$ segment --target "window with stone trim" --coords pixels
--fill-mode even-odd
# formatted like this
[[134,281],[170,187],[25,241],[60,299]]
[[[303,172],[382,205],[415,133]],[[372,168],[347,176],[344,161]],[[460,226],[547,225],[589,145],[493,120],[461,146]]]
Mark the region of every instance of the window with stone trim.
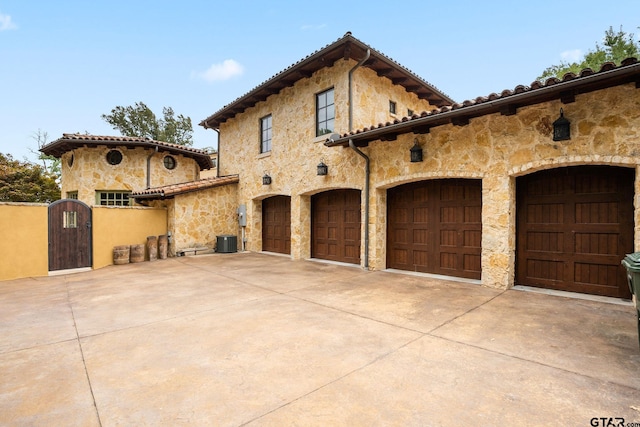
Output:
[[130,206],[129,198],[131,191],[96,191],[96,204],[104,206]]
[[169,170],[172,170],[176,168],[177,162],[175,158],[172,156],[168,155],[163,158],[163,163],[165,168]]
[[78,198],[78,191],[70,191],[66,193],[66,198],[69,199],[73,199],[77,200]]
[[319,136],[330,133],[334,131],[335,121],[334,89],[332,88],[316,95],[316,136]]
[[123,156],[121,152],[117,150],[113,149],[108,152],[106,156],[106,159],[109,164],[114,166],[119,164],[122,162]]
[[261,136],[261,140],[260,153],[270,152],[272,147],[272,114],[264,117],[260,119]]

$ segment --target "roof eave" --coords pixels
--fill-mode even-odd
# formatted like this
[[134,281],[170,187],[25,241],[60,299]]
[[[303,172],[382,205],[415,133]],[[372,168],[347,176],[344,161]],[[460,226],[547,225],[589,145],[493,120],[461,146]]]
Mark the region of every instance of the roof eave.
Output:
[[588,76],[560,82],[550,85],[497,99],[451,109],[445,112],[438,112],[421,117],[382,126],[370,130],[358,131],[354,133],[341,135],[339,139],[329,140],[323,144],[328,147],[341,146],[347,146],[350,139],[357,145],[363,145],[371,141],[380,140],[393,140],[397,135],[407,133],[427,133],[430,128],[457,122],[467,122],[469,119],[503,111],[509,107],[510,110],[549,101],[560,98],[567,93],[573,93],[580,88],[579,93],[585,93],[622,84],[631,83],[635,81],[637,86],[640,85],[640,62],[629,66],[621,67],[608,71],[602,71]]
[[[360,60],[366,51],[370,49],[371,57],[362,66],[366,67],[377,61],[416,81],[418,85],[418,90],[424,89],[431,94],[436,103],[442,105],[455,103],[452,99],[432,85],[401,65],[347,33],[343,38],[312,54],[279,73],[200,122],[199,125],[205,128],[218,129],[220,124],[240,113],[251,106],[271,95],[279,92],[286,87],[291,86],[303,78],[309,77],[307,69],[315,62],[319,62],[323,64],[312,71],[315,72],[323,67],[330,66],[339,59],[349,59]],[[339,49],[345,49],[340,57],[332,58]],[[352,45],[358,48],[352,50]]]
[[194,159],[202,171],[213,168],[214,166],[210,156],[189,150],[159,144],[152,140],[145,141],[143,140],[134,141],[102,140],[98,139],[92,140],[61,138],[39,149],[43,154],[50,155],[54,157],[59,158],[67,152],[79,147],[95,147],[99,146],[114,147],[120,146],[129,147],[138,147],[154,149],[158,148],[159,152],[168,152],[174,154],[179,154]]

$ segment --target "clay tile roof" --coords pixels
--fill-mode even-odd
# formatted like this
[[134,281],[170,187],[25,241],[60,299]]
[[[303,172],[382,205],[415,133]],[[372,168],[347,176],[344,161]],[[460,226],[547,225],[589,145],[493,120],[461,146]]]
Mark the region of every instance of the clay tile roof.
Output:
[[326,141],[325,146],[346,146],[351,138],[357,146],[365,146],[369,141],[382,140],[393,140],[398,135],[404,133],[425,133],[432,127],[450,124],[465,124],[472,118],[494,113],[514,114],[519,108],[560,98],[563,102],[570,102],[575,95],[614,86],[636,82],[636,87],[640,87],[640,64],[637,58],[627,58],[618,66],[612,63],[606,63],[596,72],[588,68],[577,74],[569,72],[560,79],[553,77],[543,82],[533,81],[530,86],[518,85],[512,90],[506,89],[499,93],[492,93],[485,97],[478,97],[472,100],[442,106],[429,112],[424,112],[386,124],[375,129],[358,130],[343,134],[340,138]]
[[343,37],[306,57],[277,74],[200,122],[203,127],[216,129],[223,123],[262,101],[266,100],[270,95],[278,93],[284,88],[293,86],[297,81],[310,77],[313,73],[325,67],[331,67],[337,60],[350,58],[359,61],[364,58],[368,49],[371,57],[361,66],[372,69],[380,76],[386,77],[393,83],[403,86],[407,91],[415,93],[420,99],[427,99],[431,104],[439,106],[453,103],[452,99],[429,83],[392,59],[357,39],[348,31]]
[[239,175],[228,175],[230,176],[205,178],[200,180],[181,183],[162,186],[139,191],[132,192],[131,197],[138,199],[145,199],[147,200],[171,198],[177,195],[227,185],[234,184],[239,182]]
[[73,150],[79,147],[95,147],[99,146],[132,148],[139,147],[157,149],[161,152],[166,152],[187,157],[192,158],[197,162],[201,170],[213,168],[213,163],[209,155],[206,151],[181,145],[173,144],[148,138],[120,136],[102,136],[96,135],[64,133],[62,137],[42,147],[40,151],[45,154],[59,158],[65,153]]

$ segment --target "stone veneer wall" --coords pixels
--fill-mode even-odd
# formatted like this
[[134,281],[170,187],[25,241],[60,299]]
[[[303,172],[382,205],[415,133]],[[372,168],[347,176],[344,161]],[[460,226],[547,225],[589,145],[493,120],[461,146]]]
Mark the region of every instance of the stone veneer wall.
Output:
[[[90,205],[96,204],[95,190],[122,191],[142,190],[147,188],[147,159],[151,154],[151,187],[184,182],[199,179],[199,167],[193,159],[178,155],[170,154],[177,160],[176,169],[169,170],[164,167],[163,160],[168,153],[160,152],[156,153],[151,150],[142,148],[128,149],[124,147],[117,147],[123,153],[123,161],[117,165],[110,165],[106,160],[106,155],[112,148],[103,146],[95,148],[83,147],[64,154],[61,159],[62,179],[62,198],[66,197],[67,192],[78,191],[78,199]],[[70,159],[73,154],[73,164],[69,167]]]
[[[482,216],[482,284],[503,288],[513,285],[515,270],[515,177],[541,170],[565,166],[598,164],[630,167],[638,170],[640,149],[640,91],[631,84],[576,96],[576,102],[564,105],[557,101],[520,108],[516,115],[508,116],[494,114],[474,119],[466,126],[460,127],[449,125],[432,128],[429,134],[420,135],[406,134],[391,142],[374,142],[366,149],[371,157],[373,182],[378,198],[375,210],[374,241],[371,257],[374,261],[374,268],[385,268],[386,252],[386,205],[383,195],[387,189],[403,183],[427,179],[448,178],[482,178],[483,211]],[[571,141],[552,141],[552,122],[558,118],[561,106],[571,123]],[[420,141],[424,151],[424,162],[415,164],[408,161],[408,154],[415,137]],[[636,177],[636,231],[640,220],[637,198],[640,188]],[[640,249],[640,234],[635,232],[635,246]]]
[[151,203],[155,206],[162,206],[167,208],[168,215],[167,226],[172,236],[169,251],[172,256],[179,250],[190,247],[205,246],[215,248],[216,236],[224,234],[238,235],[238,250],[240,250],[241,240],[239,227],[236,212],[238,205],[237,192],[237,184],[233,184],[180,195],[172,199]]
[[[576,96],[575,103],[562,104],[559,100],[520,108],[516,115],[504,116],[498,113],[472,119],[467,126],[446,125],[432,128],[429,134],[401,134],[396,141],[374,141],[361,150],[371,157],[370,269],[386,268],[386,189],[405,183],[429,179],[456,178],[481,179],[483,203],[482,254],[482,284],[505,289],[513,285],[515,270],[515,177],[541,170],[563,166],[598,164],[638,168],[640,149],[640,92],[633,83]],[[310,256],[310,196],[321,191],[340,188],[364,189],[364,160],[351,149],[342,147],[326,148],[322,143],[325,138],[314,138],[314,94],[333,85],[336,92],[336,129],[346,129],[346,73],[353,64],[338,62],[334,67],[323,70],[227,122],[221,128],[222,174],[239,173],[238,202],[248,206],[247,250],[261,251],[261,200],[272,195],[291,195],[292,258],[298,259]],[[388,97],[383,96],[387,79],[370,79],[367,70],[355,73],[357,112],[356,129],[370,125],[364,117],[373,117],[379,109],[371,105],[384,102],[388,108]],[[259,118],[273,113],[273,151],[259,156]],[[571,141],[552,141],[552,122],[558,118],[561,106],[571,123]],[[635,246],[640,250],[640,182],[636,177]],[[409,163],[409,151],[416,137],[424,150],[424,162]],[[329,166],[329,176],[316,176],[316,166],[321,159]],[[265,171],[271,175],[274,183],[263,187],[261,178]]]
[[[331,67],[322,69],[309,78],[300,80],[292,87],[283,90],[221,125],[220,149],[221,153],[220,175],[240,174],[238,201],[247,205],[247,250],[260,251],[262,247],[261,226],[261,201],[267,197],[277,195],[299,196],[292,199],[292,226],[292,252],[294,259],[310,257],[310,195],[333,188],[362,188],[364,173],[362,158],[350,149],[329,149],[322,144],[328,136],[315,137],[315,94],[334,87],[336,115],[336,131],[342,133],[348,131],[348,71],[357,64],[352,60],[339,60]],[[354,115],[353,123],[355,128],[392,121],[405,115],[409,108],[417,112],[434,108],[425,100],[421,100],[400,86],[393,85],[389,79],[379,77],[370,69],[362,67],[354,72],[353,85]],[[272,114],[273,131],[272,152],[260,154],[260,118]],[[322,159],[329,167],[329,176],[321,177],[316,175],[316,166]],[[272,178],[272,185],[262,186],[262,177],[266,171]],[[389,113],[389,100],[396,102],[398,117]]]

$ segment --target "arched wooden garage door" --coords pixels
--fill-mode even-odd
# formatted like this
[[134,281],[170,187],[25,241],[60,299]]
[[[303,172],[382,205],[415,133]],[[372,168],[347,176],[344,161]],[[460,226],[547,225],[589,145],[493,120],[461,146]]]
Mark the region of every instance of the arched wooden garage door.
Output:
[[312,212],[312,241],[311,254],[313,258],[317,258],[356,264],[360,264],[361,220],[361,192],[357,190],[333,190],[314,195],[311,200]]
[[634,169],[600,166],[563,167],[517,178],[517,245],[516,284],[614,297],[631,298],[624,271],[620,263],[626,253],[633,252],[633,219]]
[[387,267],[397,269],[476,279],[480,279],[481,273],[482,200],[481,193],[481,181],[468,179],[446,179],[418,182],[399,186],[388,190],[387,210],[388,214],[387,231]]
[[275,196],[262,200],[262,241],[263,251],[267,251],[287,254],[291,254],[291,200],[289,196]]

